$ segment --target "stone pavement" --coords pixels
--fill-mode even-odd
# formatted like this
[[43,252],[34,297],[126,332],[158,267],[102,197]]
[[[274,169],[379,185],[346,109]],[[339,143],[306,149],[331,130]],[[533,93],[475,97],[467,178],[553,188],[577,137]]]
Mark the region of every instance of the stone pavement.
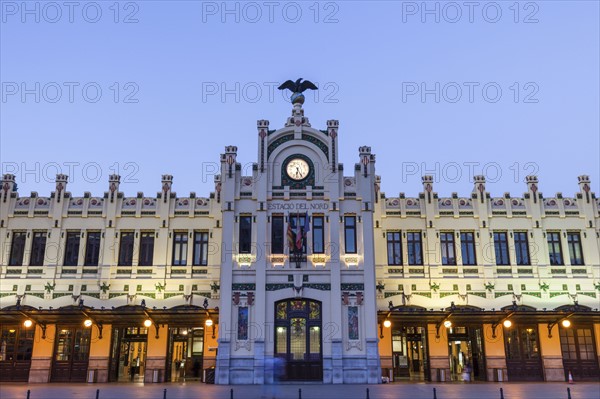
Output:
[[3,383],[0,387],[0,399],[27,399],[27,390],[31,390],[30,399],[94,399],[99,388],[99,399],[164,399],[166,394],[166,399],[229,399],[233,388],[233,399],[248,399],[273,398],[271,389],[276,388],[276,399],[297,399],[301,388],[301,399],[367,399],[367,387],[370,399],[432,399],[435,387],[437,399],[500,399],[500,388],[503,388],[504,399],[568,399],[567,388],[571,390],[571,399],[600,399],[600,383],[578,383],[571,385],[564,383],[476,383],[468,384],[448,383],[444,384],[422,383],[405,383],[374,385],[333,385],[311,384],[284,384],[276,387],[251,385],[219,386],[199,383],[177,384],[128,384],[124,383],[102,384],[25,384]]

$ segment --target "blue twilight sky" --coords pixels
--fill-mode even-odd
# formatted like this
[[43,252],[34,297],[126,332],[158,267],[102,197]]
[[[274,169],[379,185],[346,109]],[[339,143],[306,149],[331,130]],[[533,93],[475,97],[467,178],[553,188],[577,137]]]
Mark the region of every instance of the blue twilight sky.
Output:
[[252,2],[170,1],[0,1],[1,158],[2,172],[16,173],[21,196],[33,191],[48,196],[58,171],[71,175],[70,191],[77,196],[88,190],[97,195],[107,190],[109,173],[122,174],[121,189],[131,196],[140,190],[151,196],[160,190],[160,174],[174,174],[174,189],[181,197],[192,191],[204,197],[213,189],[213,173],[225,145],[237,144],[239,157],[250,175],[250,163],[256,160],[256,119],[269,119],[271,129],[281,128],[292,107],[274,86],[288,79],[303,77],[319,84],[321,91],[307,94],[304,110],[314,128],[325,129],[327,119],[340,119],[340,158],[350,176],[360,145],[370,145],[377,156],[376,172],[382,176],[382,189],[390,197],[402,192],[412,196],[422,189],[420,175],[433,173],[439,195],[467,194],[472,190],[471,174],[486,174],[492,195],[499,196],[508,191],[517,196],[525,192],[524,175],[539,174],[541,191],[548,197],[561,190],[568,197],[578,190],[577,175],[590,174],[594,192],[600,192],[599,59],[599,1],[470,2],[350,1],[262,1]]

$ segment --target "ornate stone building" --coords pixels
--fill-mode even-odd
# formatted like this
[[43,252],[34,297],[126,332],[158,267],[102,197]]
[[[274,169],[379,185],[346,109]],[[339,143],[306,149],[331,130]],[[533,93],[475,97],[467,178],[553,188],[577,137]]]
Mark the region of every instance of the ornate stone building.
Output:
[[482,177],[476,177],[471,195],[439,198],[430,176],[423,176],[423,190],[416,199],[382,194],[371,147],[359,147],[357,163],[346,169],[338,161],[338,121],[330,120],[324,130],[313,129],[298,101],[282,129],[271,130],[268,120],[257,121],[257,159],[250,176],[243,176],[235,146],[226,146],[214,191],[204,198],[192,193],[182,198],[173,191],[173,176],[163,175],[161,191],[153,197],[138,193],[130,198],[119,190],[119,176],[111,176],[105,194],[74,197],[67,190],[68,176],[57,175],[55,190],[48,196],[20,196],[13,175],[4,175],[0,192],[0,372],[3,381],[139,381],[152,382],[198,380],[223,384],[270,384],[279,368],[288,381],[321,381],[325,383],[377,383],[382,381],[455,380],[565,380],[570,372],[575,379],[598,379],[600,344],[600,270],[599,205],[586,176],[579,176],[579,191],[572,197],[545,197],[539,192],[537,178],[529,175],[523,196],[491,197]]

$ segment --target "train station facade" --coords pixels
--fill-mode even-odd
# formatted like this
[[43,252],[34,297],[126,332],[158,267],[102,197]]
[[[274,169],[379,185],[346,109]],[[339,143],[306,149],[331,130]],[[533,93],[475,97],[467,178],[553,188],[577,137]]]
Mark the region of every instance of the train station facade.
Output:
[[68,176],[58,175],[50,196],[20,195],[13,175],[3,175],[0,190],[0,377],[2,381],[55,382],[156,382],[199,381],[221,384],[269,384],[281,368],[284,380],[321,382],[334,384],[427,381],[535,381],[596,380],[600,377],[600,207],[587,176],[579,176],[575,195],[543,197],[536,176],[527,176],[522,196],[491,196],[481,175],[474,178],[472,193],[439,197],[432,176],[423,176],[419,196],[387,195],[380,191],[381,177],[375,174],[376,158],[368,146],[359,147],[355,164],[346,166],[338,162],[339,122],[331,119],[322,129],[314,129],[297,102],[282,128],[272,129],[268,120],[256,122],[257,156],[250,175],[242,175],[237,146],[225,146],[213,191],[206,196],[176,194],[172,175],[163,175],[158,194],[129,196],[119,190],[120,176],[110,175],[107,190],[101,195],[74,196],[67,190]]

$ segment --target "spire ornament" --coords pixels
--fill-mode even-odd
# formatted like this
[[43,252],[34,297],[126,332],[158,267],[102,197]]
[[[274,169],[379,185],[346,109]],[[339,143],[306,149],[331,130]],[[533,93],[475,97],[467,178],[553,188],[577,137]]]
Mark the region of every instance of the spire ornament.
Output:
[[305,98],[303,92],[308,89],[314,90],[318,90],[318,87],[310,81],[306,80],[303,81],[303,78],[298,78],[295,82],[289,79],[278,87],[279,90],[289,89],[292,93],[290,100],[291,100],[292,104],[304,104]]

